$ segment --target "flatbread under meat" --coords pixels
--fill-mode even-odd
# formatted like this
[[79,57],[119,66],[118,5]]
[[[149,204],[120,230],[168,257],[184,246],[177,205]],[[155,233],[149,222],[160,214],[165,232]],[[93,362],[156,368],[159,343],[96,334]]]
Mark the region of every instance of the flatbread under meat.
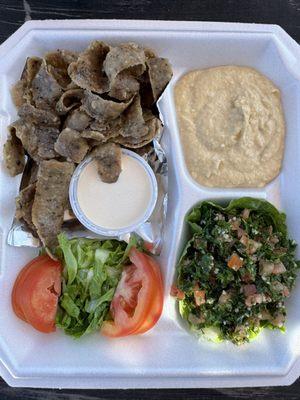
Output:
[[68,116],[65,121],[64,126],[64,128],[68,128],[73,129],[79,131],[81,131],[87,128],[91,122],[93,118],[89,116],[83,109],[79,108],[69,112]]
[[4,145],[3,151],[4,159],[5,164],[8,171],[11,176],[15,176],[23,172],[25,164],[25,155],[22,143],[18,138],[15,133],[15,129],[11,129],[9,137]]
[[53,109],[57,101],[62,94],[63,90],[59,84],[47,70],[45,61],[43,61],[38,72],[32,82],[31,87],[32,99],[34,103],[37,108],[48,109]]
[[110,100],[104,98],[89,91],[85,91],[85,94],[82,103],[82,109],[86,111],[86,113],[97,120],[104,121],[109,121],[114,119],[118,117],[129,105],[132,101],[124,102],[117,102]]
[[72,81],[68,74],[68,68],[70,64],[78,59],[78,53],[66,50],[58,50],[56,51],[47,53],[44,58],[46,63],[48,73],[53,77],[62,88],[68,89]]
[[107,77],[103,71],[103,63],[107,54],[109,51],[110,47],[103,42],[99,41],[93,41],[88,47],[85,51],[80,54],[77,61],[70,64],[68,69],[68,73],[73,82],[83,89],[91,90],[95,92],[101,94],[109,91],[109,82]]
[[37,230],[38,235],[44,246],[51,248],[57,245],[57,236],[60,232],[64,216],[64,210],[67,208],[69,184],[74,170],[74,164],[67,162],[60,162],[56,160],[50,160],[46,161],[42,161],[39,167],[38,178],[36,186],[36,191],[32,209],[32,221]]
[[23,219],[30,229],[31,231],[36,232],[35,226],[34,225],[32,221],[32,208],[36,189],[36,185],[37,184],[34,183],[30,184],[25,188],[19,192],[19,194],[16,199],[16,218],[19,220]]
[[89,150],[89,146],[86,140],[81,136],[80,132],[73,130],[69,128],[65,128],[60,134],[55,144],[55,151],[64,157],[66,157],[68,161],[72,161],[76,163],[80,163],[83,159]]
[[19,117],[28,122],[33,124],[40,125],[59,127],[60,125],[60,119],[58,115],[53,111],[49,110],[44,110],[36,108],[27,102],[26,104],[24,104],[18,109],[18,113]]
[[112,183],[117,181],[122,169],[121,166],[121,156],[122,154],[120,146],[119,146],[114,143],[106,143],[98,146],[93,149],[92,154],[96,161],[99,175],[102,181],[108,183]]
[[58,113],[62,115],[67,113],[74,108],[80,105],[82,99],[84,95],[84,93],[83,89],[70,89],[63,93],[56,105],[56,109]]

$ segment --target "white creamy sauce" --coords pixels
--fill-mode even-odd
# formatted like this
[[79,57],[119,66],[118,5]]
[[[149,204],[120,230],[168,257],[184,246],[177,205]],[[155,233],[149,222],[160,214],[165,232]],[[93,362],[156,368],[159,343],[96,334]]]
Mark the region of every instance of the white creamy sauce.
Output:
[[136,160],[128,155],[122,154],[122,171],[116,183],[103,183],[98,175],[96,162],[92,161],[84,168],[80,175],[78,180],[77,193],[78,202],[82,211],[90,221],[99,226],[108,229],[120,229],[131,225],[138,222],[143,216],[146,211],[151,200],[152,187],[150,178],[143,166]]

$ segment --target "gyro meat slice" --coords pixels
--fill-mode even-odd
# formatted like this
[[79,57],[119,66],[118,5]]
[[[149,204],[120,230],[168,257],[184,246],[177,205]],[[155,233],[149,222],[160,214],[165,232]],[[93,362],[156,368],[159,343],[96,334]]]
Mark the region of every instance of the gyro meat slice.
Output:
[[64,210],[66,209],[68,201],[68,193],[70,180],[74,170],[74,164],[67,162],[60,162],[56,160],[49,160],[45,161],[42,161],[39,167],[38,178],[36,186],[36,191],[32,208],[32,221],[37,230],[38,235],[44,246],[51,248],[57,245],[57,235],[60,233],[64,215]]
[[14,122],[9,128],[20,140],[25,150],[29,155],[32,158],[38,163],[39,163],[41,159],[48,159],[55,158],[57,155],[54,150],[54,144],[57,139],[59,134],[59,130],[54,127],[42,126],[37,127],[36,125],[32,124],[21,119]]
[[54,111],[48,110],[39,109],[35,107],[28,103],[25,103],[27,104],[23,104],[18,110],[18,113],[19,117],[28,122],[31,123],[38,125],[43,125],[48,126],[59,127],[60,123],[61,122],[59,117]]
[[104,122],[98,121],[96,120],[91,123],[89,129],[91,130],[98,131],[104,135],[107,139],[107,140],[118,136],[123,132],[123,128],[122,123],[123,125],[122,119],[123,118],[119,117],[109,122]]
[[146,68],[145,61],[146,60],[145,56],[144,49],[135,43],[124,43],[111,49],[106,58],[103,65],[105,71],[110,81],[110,90],[109,94],[110,96],[123,101],[128,99],[138,92],[139,88],[139,83],[136,78],[143,74]]
[[96,145],[100,143],[105,143],[108,139],[104,134],[99,131],[88,129],[81,132],[81,137],[88,140],[88,142],[92,144],[93,146],[96,142]]
[[68,161],[72,161],[76,163],[80,163],[83,159],[89,150],[89,146],[86,140],[82,138],[80,132],[69,128],[65,128],[60,134],[56,142],[54,147],[56,152],[62,156],[67,158]]
[[137,79],[130,74],[127,70],[126,70],[119,73],[114,80],[109,92],[109,96],[118,100],[123,101],[129,100],[131,98],[137,93],[138,93],[140,86],[140,84]]
[[47,70],[46,66],[45,61],[43,61],[38,72],[32,82],[31,87],[32,99],[34,103],[37,108],[48,109],[53,109],[57,101],[62,94],[63,90],[56,80]]
[[167,59],[158,57],[149,58],[146,62],[148,69],[149,77],[153,95],[154,101],[158,99],[164,90],[171,79],[173,74],[171,65]]
[[122,131],[121,120],[119,116],[118,118],[108,123],[104,123],[99,121],[93,121],[88,128],[81,132],[81,136],[88,139],[90,145],[94,146],[100,143],[104,143],[120,135]]
[[44,127],[40,126],[42,127],[36,127],[35,130],[35,135],[37,136],[38,140],[37,158],[40,159],[49,159],[57,157],[57,155],[55,151],[54,146],[58,138],[59,134],[60,133],[58,129],[53,127]]
[[121,166],[121,147],[114,143],[106,143],[98,146],[94,148],[91,154],[96,159],[98,171],[100,177],[103,182],[108,183],[113,183],[117,181],[122,169]]
[[125,43],[112,48],[107,55],[103,65],[104,70],[110,81],[112,83],[119,73],[125,70],[130,70],[131,74],[136,77],[141,75],[146,69],[145,62],[145,56],[144,49],[135,43]]
[[103,71],[103,63],[108,52],[109,52],[110,48],[108,45],[103,42],[99,41],[93,41],[88,47],[85,51],[80,54],[77,61],[70,64],[68,68],[68,73],[73,82],[83,89],[91,90],[100,94],[108,92],[109,88],[109,82],[107,77]]
[[31,83],[40,68],[42,61],[42,59],[38,57],[28,57],[25,64],[20,80],[12,87],[11,91],[11,95],[14,103],[16,107],[19,107],[27,101],[31,101],[31,95],[30,90]]
[[68,68],[70,64],[78,59],[78,53],[66,50],[58,50],[56,51],[47,53],[44,58],[46,63],[48,73],[52,76],[63,89],[68,89],[72,81],[68,74]]
[[3,151],[4,159],[5,164],[8,171],[11,176],[15,176],[23,172],[25,164],[25,155],[22,143],[16,135],[14,128],[10,129],[10,133],[9,137],[4,145]]
[[35,133],[35,126],[21,119],[19,119],[10,125],[8,128],[11,133],[11,134],[15,134],[16,136],[21,142],[24,149],[29,155],[31,158],[36,159],[36,157],[38,146],[38,139],[36,134]]
[[70,110],[80,105],[82,99],[84,95],[84,91],[81,89],[70,89],[66,91],[65,91],[60,98],[56,104],[56,109],[59,114],[64,115],[62,114],[67,114]]
[[122,127],[123,129],[121,135],[125,137],[133,137],[138,138],[144,136],[148,133],[148,128],[145,123],[143,116],[143,112],[141,107],[139,94],[134,99],[131,104],[124,112],[121,117],[122,121]]
[[97,120],[106,121],[112,120],[116,118],[128,107],[131,102],[131,100],[127,102],[118,102],[107,99],[95,94],[90,91],[85,91],[84,97],[82,103],[82,109],[89,115]]
[[73,129],[79,131],[81,131],[87,128],[93,119],[81,108],[79,108],[69,112],[64,124],[64,128],[68,128]]
[[36,229],[32,221],[32,208],[36,189],[36,185],[37,184],[34,183],[30,184],[19,192],[19,194],[16,198],[16,218],[19,220],[23,219],[32,232],[36,232]]
[[145,124],[147,128],[147,133],[143,136],[137,137],[133,137],[135,136],[129,137],[119,136],[115,138],[114,139],[115,142],[121,144],[126,147],[129,148],[139,148],[145,146],[145,145],[150,143],[155,137],[159,138],[162,131],[162,124],[160,120],[156,117],[153,114],[151,118],[148,117],[150,116],[144,118],[146,119]]

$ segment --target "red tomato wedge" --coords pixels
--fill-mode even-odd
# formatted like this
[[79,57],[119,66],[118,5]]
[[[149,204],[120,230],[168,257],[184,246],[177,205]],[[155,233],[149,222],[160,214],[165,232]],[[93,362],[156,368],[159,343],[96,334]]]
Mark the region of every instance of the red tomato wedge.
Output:
[[47,333],[55,331],[55,319],[57,308],[58,299],[61,291],[61,272],[62,268],[60,262],[52,260],[50,257],[45,255],[36,258],[27,264],[21,271],[16,279],[12,293],[12,304],[14,311],[17,316],[30,324],[36,329],[42,332]]
[[146,255],[146,256],[156,275],[157,280],[156,284],[155,295],[153,300],[152,307],[146,319],[141,326],[134,334],[139,334],[144,333],[152,328],[156,324],[160,317],[163,309],[163,294],[164,296],[163,282],[161,273],[160,268],[157,262],[150,256]]
[[111,303],[110,310],[113,317],[114,321],[105,321],[102,326],[101,333],[109,337],[119,337],[142,333],[152,328],[159,318],[161,314],[163,303],[163,289],[162,280],[159,267],[152,258],[139,251],[135,248],[131,248],[129,255],[132,264],[123,268],[122,275]]

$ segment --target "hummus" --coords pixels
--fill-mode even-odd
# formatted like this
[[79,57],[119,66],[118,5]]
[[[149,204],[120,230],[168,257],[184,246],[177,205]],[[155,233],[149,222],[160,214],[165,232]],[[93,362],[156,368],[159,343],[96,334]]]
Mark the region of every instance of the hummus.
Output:
[[180,134],[187,166],[192,178],[201,184],[211,187],[262,187],[278,175],[280,170],[284,151],[285,124],[281,101],[280,91],[270,80],[254,69],[246,67],[232,66],[222,66],[214,68],[192,71],[181,78],[175,88],[175,101]]

